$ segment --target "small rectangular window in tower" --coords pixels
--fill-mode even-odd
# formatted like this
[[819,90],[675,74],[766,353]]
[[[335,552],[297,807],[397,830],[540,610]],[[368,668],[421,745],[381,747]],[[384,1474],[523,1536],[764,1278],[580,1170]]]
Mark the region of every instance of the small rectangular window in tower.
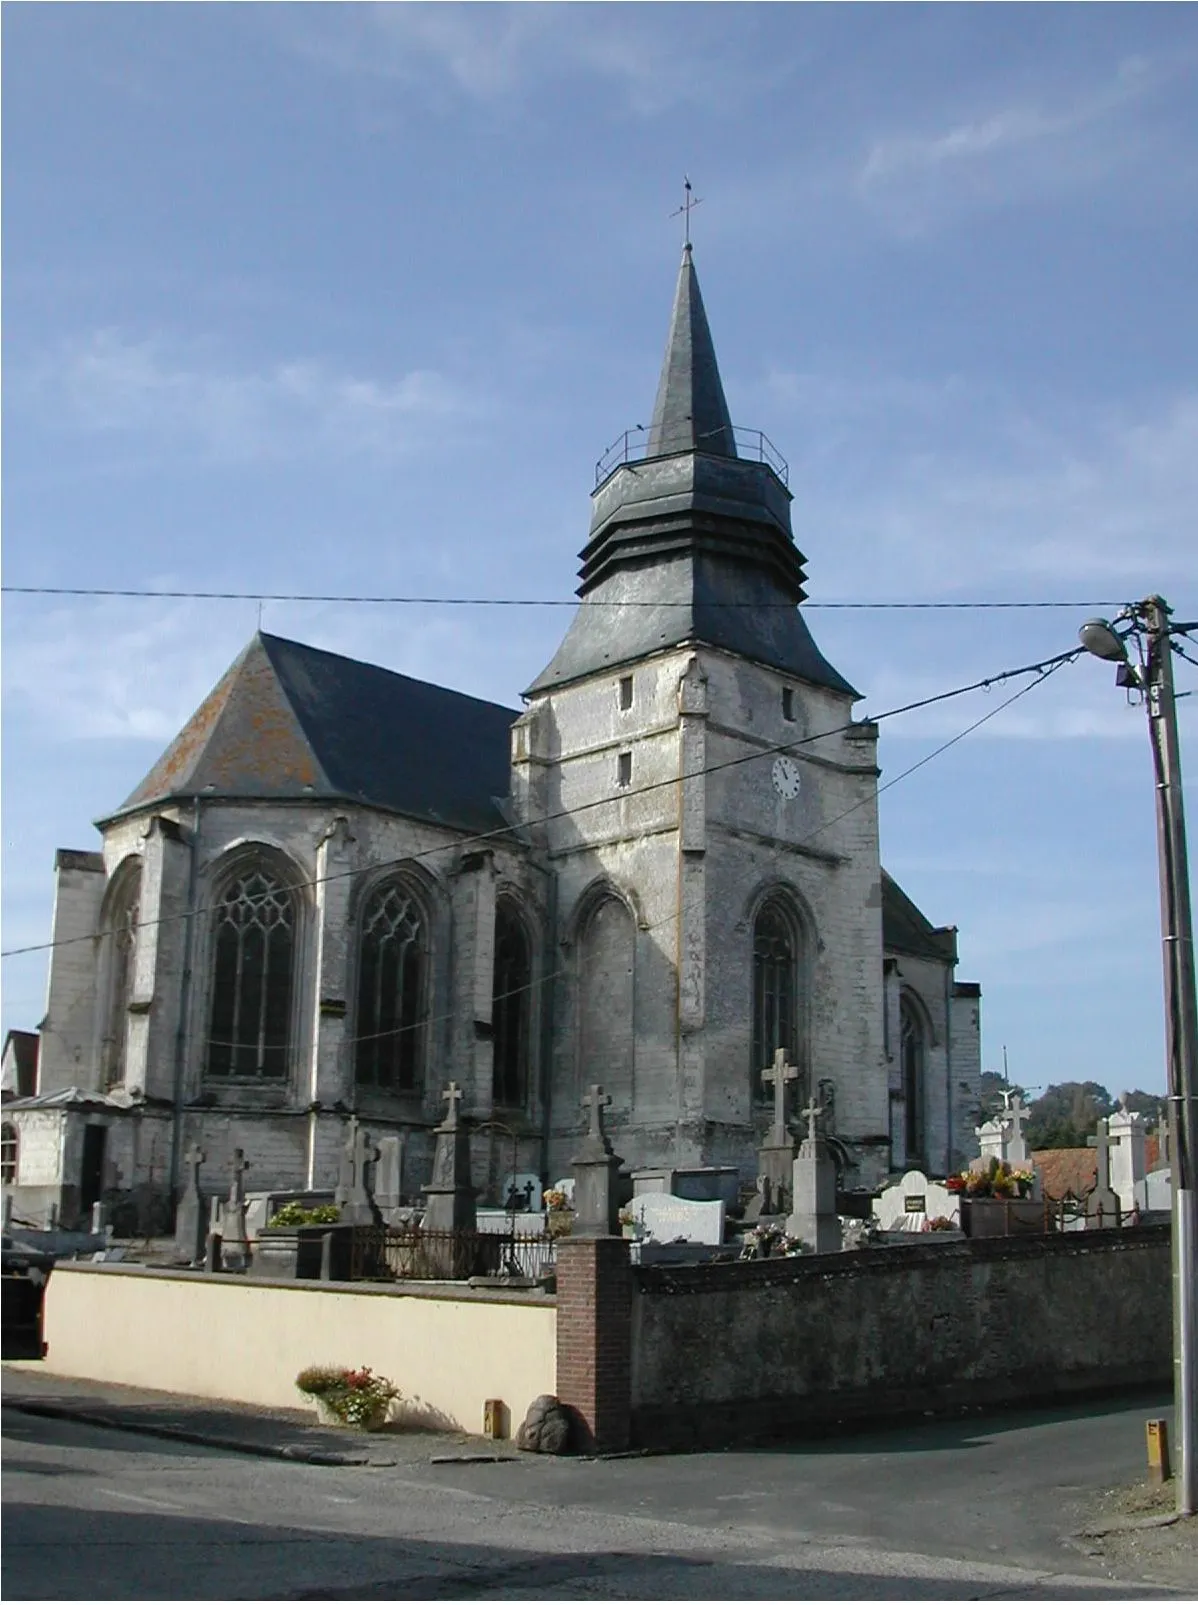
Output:
[[621,752],[618,756],[617,782],[619,787],[625,788],[631,785],[632,777],[632,752]]
[[622,711],[627,711],[633,707],[633,675],[622,676],[619,682],[619,706]]
[[782,711],[783,717],[786,721],[793,722],[795,718],[794,703],[794,693],[792,687],[782,687]]

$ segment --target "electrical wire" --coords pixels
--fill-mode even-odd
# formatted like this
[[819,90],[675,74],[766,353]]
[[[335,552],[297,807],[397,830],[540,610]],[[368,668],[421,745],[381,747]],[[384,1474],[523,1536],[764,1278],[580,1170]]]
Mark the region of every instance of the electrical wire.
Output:
[[[1029,674],[1041,675],[1080,656],[1085,649],[1080,646],[1027,665],[995,673],[971,683],[911,701],[862,720],[849,720],[840,725],[788,742],[768,744],[683,775],[675,775],[571,806],[517,825],[504,824],[486,831],[455,837],[452,841],[369,866],[371,870],[392,868],[503,838],[519,840],[523,829],[539,827],[629,798],[643,796],[700,776],[723,772],[746,763],[789,753],[868,723],[876,724],[979,690],[983,690]],[[88,941],[116,933],[112,930],[103,930],[0,951],[0,960]],[[206,905],[179,913],[136,923],[132,929],[155,927],[211,912],[214,905]],[[357,868],[289,883],[291,890],[304,890],[363,873]]]
[[[577,598],[490,597],[317,593],[268,593],[208,590],[1,585],[0,593],[6,595],[117,598],[409,606],[566,608],[585,607],[645,608],[692,607],[692,601],[612,600]],[[802,605],[805,609],[870,611],[1034,610],[1112,608],[1121,605],[1111,600],[1025,600],[1003,601],[963,600],[835,601],[806,600]],[[765,610],[775,608],[791,609],[798,605],[790,601],[712,601],[701,604],[705,608]]]

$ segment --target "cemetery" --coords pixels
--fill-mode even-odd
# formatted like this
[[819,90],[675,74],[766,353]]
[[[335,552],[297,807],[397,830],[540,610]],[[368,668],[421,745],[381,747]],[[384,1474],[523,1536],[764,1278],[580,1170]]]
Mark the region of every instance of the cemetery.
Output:
[[96,1220],[88,1258],[60,1261],[46,1286],[45,1365],[57,1373],[274,1407],[297,1405],[295,1377],[315,1366],[356,1366],[397,1383],[390,1419],[512,1436],[559,1401],[576,1450],[717,1444],[906,1412],[1053,1397],[1166,1379],[1170,1362],[1169,1224],[1151,1207],[1161,1187],[1142,1174],[1142,1127],[1125,1109],[1101,1123],[1095,1139],[1097,1185],[1076,1212],[1044,1199],[1024,1141],[1020,1100],[978,1130],[980,1153],[965,1172],[938,1179],[912,1167],[864,1201],[843,1190],[823,1108],[812,1097],[800,1114],[801,1141],[788,1120],[789,1067],[781,1054],[765,1074],[776,1104],[751,1197],[730,1166],[625,1169],[604,1126],[609,1097],[592,1085],[570,1174],[535,1196],[541,1177],[514,1173],[504,1181],[505,1207],[479,1207],[471,1174],[470,1131],[450,1082],[422,1209],[395,1200],[387,1154],[356,1117],[349,1120],[334,1194],[247,1193],[245,1155],[234,1149],[220,1195],[207,1193],[204,1150],[193,1144],[170,1250],[136,1260]]

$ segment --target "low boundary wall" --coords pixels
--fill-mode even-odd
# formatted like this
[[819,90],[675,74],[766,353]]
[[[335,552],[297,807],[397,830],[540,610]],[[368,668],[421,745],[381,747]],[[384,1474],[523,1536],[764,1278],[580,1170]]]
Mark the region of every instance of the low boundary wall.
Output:
[[497,1398],[506,1403],[514,1431],[535,1396],[555,1392],[555,1300],[544,1293],[474,1289],[459,1285],[410,1287],[258,1280],[230,1275],[201,1275],[129,1266],[60,1263],[50,1275],[45,1298],[46,1370],[63,1375],[272,1407],[303,1407],[293,1379],[304,1366],[321,1363],[369,1367],[395,1381],[405,1394],[404,1418],[433,1425],[481,1433],[484,1399]]
[[640,1446],[677,1447],[745,1441],[818,1425],[973,1404],[1040,1400],[1137,1384],[1169,1382],[1172,1350],[1170,1237],[1168,1225],[1026,1238],[997,1238],[905,1246],[837,1255],[678,1268],[639,1268],[632,1270],[631,1362],[631,1437]]

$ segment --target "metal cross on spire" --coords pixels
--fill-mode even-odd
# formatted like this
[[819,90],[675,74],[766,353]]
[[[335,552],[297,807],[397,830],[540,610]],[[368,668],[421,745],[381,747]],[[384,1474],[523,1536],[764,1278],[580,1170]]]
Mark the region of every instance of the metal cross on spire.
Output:
[[688,176],[684,175],[684,203],[672,213],[671,217],[684,215],[685,245],[688,250],[691,244],[690,235],[690,215],[692,210],[702,203],[702,198],[693,197],[693,188]]

